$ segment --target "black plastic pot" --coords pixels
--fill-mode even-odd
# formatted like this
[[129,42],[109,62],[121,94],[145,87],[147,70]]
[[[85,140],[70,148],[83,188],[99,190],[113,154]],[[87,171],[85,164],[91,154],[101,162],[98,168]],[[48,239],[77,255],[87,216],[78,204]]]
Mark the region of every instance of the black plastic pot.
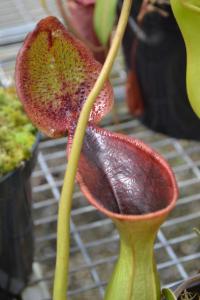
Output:
[[30,177],[36,161],[39,138],[38,137],[32,151],[32,157],[17,169],[1,178],[0,179],[0,299],[2,300],[19,299],[17,297],[26,285],[30,274],[31,275],[34,250],[33,229],[31,210],[31,190]]
[[[193,111],[189,103],[186,90],[186,84],[185,80],[186,74],[186,54],[184,42],[179,29],[169,5],[163,5],[159,7],[163,9],[168,13],[168,17],[163,17],[157,12],[147,13],[144,18],[141,24],[141,28],[146,36],[146,40],[138,39],[134,33],[129,22],[123,42],[123,46],[127,68],[129,71],[133,68],[136,73],[139,83],[140,90],[143,101],[144,111],[140,118],[144,124],[155,131],[163,133],[173,137],[188,139],[200,140],[200,121]],[[134,21],[140,9],[141,0],[135,0],[133,4],[131,15]],[[137,38],[137,44],[135,48],[133,45]]]
[[198,300],[200,295],[200,274],[198,274],[191,277],[186,280],[180,285],[175,289],[174,293],[178,300],[180,300],[180,295],[185,291],[198,295],[197,296],[196,298],[193,298],[193,300]]
[[[171,288],[177,300],[186,299],[188,299],[199,300],[200,294],[200,273],[199,273],[195,275],[194,275],[183,281],[182,282],[181,284],[177,284]],[[190,297],[186,298],[186,294],[188,293],[190,293],[194,296],[192,298],[190,294]],[[162,300],[166,300],[166,296],[162,298]]]

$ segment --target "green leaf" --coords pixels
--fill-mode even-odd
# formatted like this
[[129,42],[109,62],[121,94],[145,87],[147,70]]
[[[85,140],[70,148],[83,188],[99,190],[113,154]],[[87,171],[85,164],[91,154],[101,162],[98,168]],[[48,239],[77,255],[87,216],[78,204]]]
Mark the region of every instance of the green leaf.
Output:
[[100,42],[104,45],[107,43],[115,21],[117,2],[117,0],[97,0],[95,5],[94,18],[94,26],[95,30]]
[[166,300],[176,300],[177,299],[173,292],[169,289],[167,288],[163,288],[162,291],[162,293]]

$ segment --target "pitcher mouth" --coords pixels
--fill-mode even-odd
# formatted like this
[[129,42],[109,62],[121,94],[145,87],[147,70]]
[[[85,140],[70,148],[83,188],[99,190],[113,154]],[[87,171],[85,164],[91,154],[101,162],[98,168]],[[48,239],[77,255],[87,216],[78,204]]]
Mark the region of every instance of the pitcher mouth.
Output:
[[165,216],[174,206],[178,195],[178,191],[174,175],[166,161],[158,154],[142,142],[120,134],[116,134],[94,126],[90,126],[87,130],[79,164],[77,180],[83,193],[92,205],[112,219],[129,220],[145,220],[153,218]]
[[[157,211],[139,215],[129,215],[116,213],[109,210],[102,206],[100,202],[99,202],[92,196],[87,187],[83,185],[81,186],[81,190],[87,199],[90,203],[92,205],[97,209],[108,217],[114,220],[129,221],[142,221],[154,219],[159,218],[161,218],[169,214],[171,210],[175,207],[176,201],[178,197],[178,190],[176,182],[174,178],[174,176],[167,164],[165,165],[166,171],[169,171],[172,182],[173,196],[168,205],[164,208]],[[160,162],[163,163],[163,167],[165,163],[165,161],[164,160]]]

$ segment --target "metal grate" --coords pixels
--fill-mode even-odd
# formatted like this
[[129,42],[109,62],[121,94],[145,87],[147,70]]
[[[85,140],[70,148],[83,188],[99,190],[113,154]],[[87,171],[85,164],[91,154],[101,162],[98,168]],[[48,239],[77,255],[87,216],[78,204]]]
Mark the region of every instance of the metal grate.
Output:
[[[141,139],[154,148],[166,158],[174,170],[180,190],[180,196],[176,208],[162,227],[158,235],[155,247],[156,257],[159,271],[163,285],[170,286],[197,271],[200,255],[200,243],[192,229],[199,226],[200,212],[200,144],[196,142],[189,142],[185,140],[176,140],[153,132],[145,127],[137,120],[132,119],[128,114],[124,102],[124,86],[125,74],[119,56],[112,74],[112,81],[117,99],[115,109],[102,124],[111,130],[121,132]],[[53,140],[43,140],[40,144],[40,149],[37,165],[32,177],[33,189],[33,211],[35,238],[35,261],[33,267],[33,275],[28,286],[23,295],[24,300],[34,299],[43,300],[51,299],[52,285],[56,251],[56,234],[57,208],[66,162],[66,138]],[[71,246],[69,299],[74,300],[94,299],[99,300],[103,298],[104,288],[112,272],[118,253],[118,235],[111,221],[91,207],[76,186],[74,197],[71,221]],[[35,21],[46,14],[36,1],[1,0],[0,7],[0,46],[0,81],[5,85],[10,84],[13,77],[14,62],[16,54],[25,35],[32,27]],[[49,1],[51,11],[57,11],[53,0]]]

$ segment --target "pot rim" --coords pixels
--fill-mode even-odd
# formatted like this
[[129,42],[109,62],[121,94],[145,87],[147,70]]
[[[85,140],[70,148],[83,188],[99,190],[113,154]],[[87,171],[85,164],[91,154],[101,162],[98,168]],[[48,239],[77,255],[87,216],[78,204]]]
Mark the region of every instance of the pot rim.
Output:
[[200,273],[194,275],[189,277],[189,278],[185,280],[175,289],[174,293],[176,297],[179,297],[182,292],[183,291],[191,286],[191,284],[197,284],[197,282],[200,286]]

